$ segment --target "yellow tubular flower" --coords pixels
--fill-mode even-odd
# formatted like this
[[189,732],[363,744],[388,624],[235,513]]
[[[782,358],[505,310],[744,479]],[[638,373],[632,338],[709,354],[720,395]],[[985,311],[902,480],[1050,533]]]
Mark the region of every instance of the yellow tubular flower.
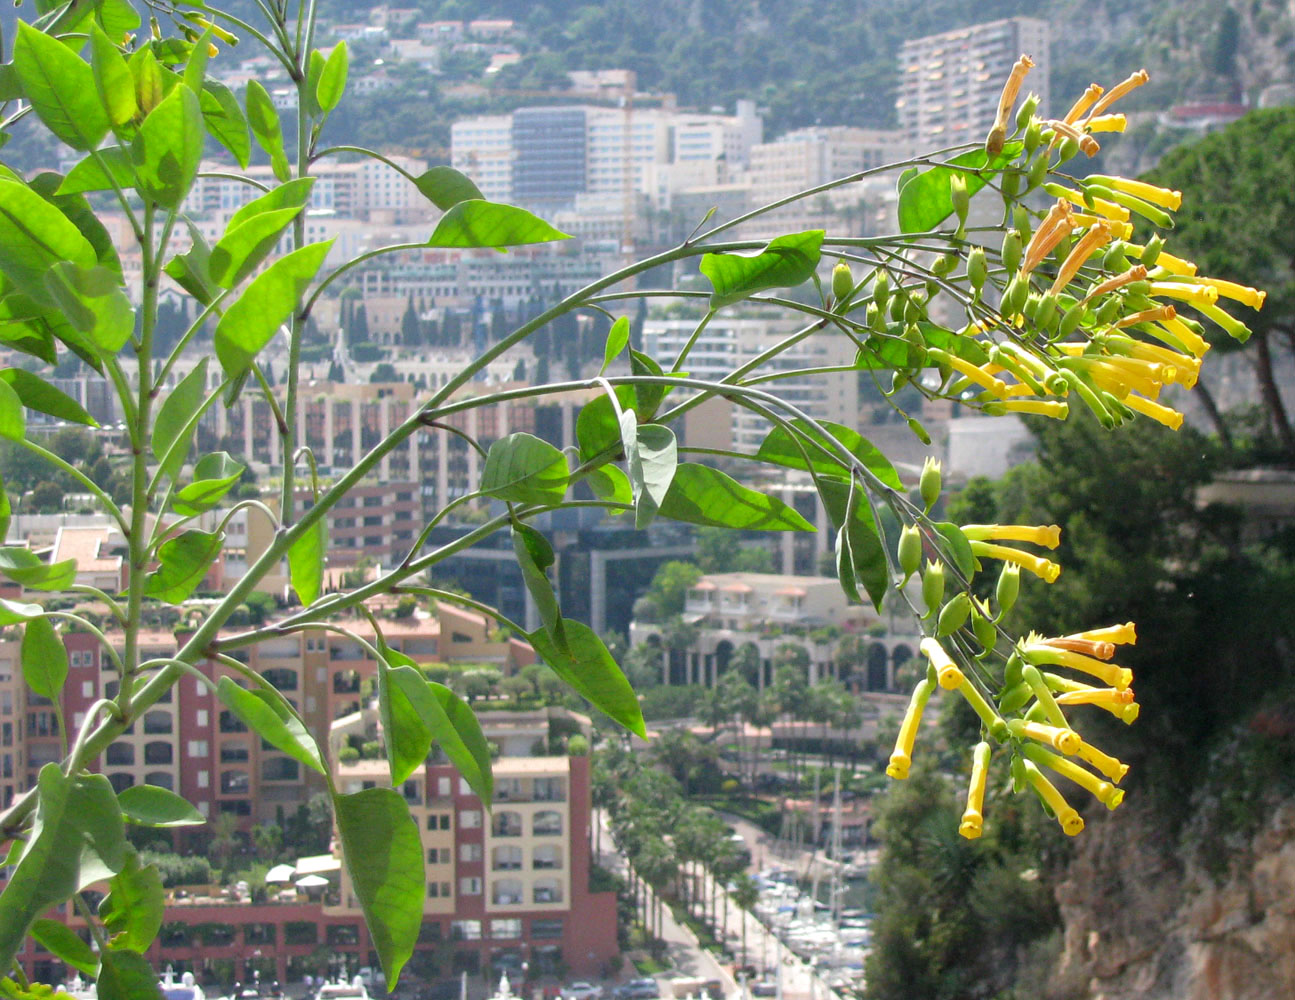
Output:
[[1048,722],[1059,729],[1067,730],[1071,728],[1064,714],[1052,694],[1040,671],[1034,665],[1026,665],[1022,670],[1022,679],[1033,693],[1037,701],[1037,709],[1041,710]]
[[1093,380],[1099,387],[1111,392],[1122,400],[1132,389],[1153,397],[1157,397],[1163,384],[1146,376],[1139,372],[1111,363],[1115,359],[1104,359],[1090,363],[1086,367]]
[[1216,288],[1220,296],[1235,300],[1256,310],[1260,310],[1266,299],[1267,292],[1222,279],[1203,277],[1198,277],[1197,282]]
[[1127,315],[1116,322],[1115,327],[1121,329],[1145,323],[1162,322],[1177,318],[1176,308],[1171,304],[1166,304],[1154,308]]
[[995,558],[1016,564],[1028,570],[1048,583],[1054,583],[1060,574],[1062,568],[1057,564],[1039,556],[1006,546],[998,545],[980,541],[972,541],[971,546],[973,553],[979,557]]
[[1184,418],[1182,413],[1164,405],[1142,397],[1131,394],[1121,400],[1129,407],[1139,413],[1152,419],[1173,430],[1178,430],[1182,425]]
[[1150,344],[1122,335],[1108,336],[1104,342],[1107,347],[1128,357],[1146,361],[1159,362],[1175,370],[1175,381],[1188,387],[1195,382],[1201,366],[1200,359],[1155,345]]
[[[1128,221],[1131,216],[1130,210],[1121,205],[1095,196],[1091,198],[1093,210],[1106,218],[1121,222]],[[1066,198],[1077,210],[1084,210],[1087,206],[1084,194],[1059,184],[1047,184],[1043,186],[1046,192],[1055,196]]]
[[1111,132],[1123,133],[1127,126],[1127,117],[1122,114],[1110,114],[1089,118],[1084,127],[1090,132],[1096,133]]
[[908,775],[913,747],[924,707],[935,686],[929,679],[923,679],[914,690],[897,736],[895,746],[886,769],[887,775],[895,779],[905,779]]
[[1135,623],[1131,621],[1123,624],[1103,627],[1071,634],[1062,638],[1071,639],[1081,639],[1110,642],[1119,645],[1135,645],[1137,640]]
[[1196,282],[1192,283],[1164,281],[1151,282],[1150,295],[1155,296],[1167,297],[1185,301],[1195,306],[1204,305],[1212,305],[1217,302],[1219,295],[1218,289],[1213,286]]
[[1109,641],[1104,641],[1059,637],[1039,640],[1042,644],[1076,652],[1094,657],[1101,660],[1110,660],[1114,656],[1115,644]]
[[1198,359],[1210,350],[1210,345],[1206,340],[1190,328],[1179,318],[1159,321],[1155,326],[1148,327],[1148,332],[1160,339],[1165,340],[1156,331],[1156,326],[1162,327],[1171,339],[1167,341],[1171,346],[1185,350]]
[[1005,738],[1007,732],[1006,724],[989,704],[966,676],[959,671],[958,691],[978,715],[986,727],[996,738],[1001,737]]
[[1123,780],[1128,771],[1128,766],[1117,759],[1106,754],[1081,740],[1075,754],[1091,765],[1115,784]]
[[1099,222],[1087,231],[1064,260],[1052,285],[1052,294],[1059,294],[1069,283],[1096,250],[1112,240],[1111,230],[1107,222]]
[[1173,274],[1186,277],[1195,277],[1197,273],[1197,265],[1193,263],[1162,250],[1156,260],[1155,266]]
[[1182,192],[1164,188],[1144,182],[1117,176],[1093,175],[1088,179],[1110,188],[1133,196],[1174,212],[1180,208],[1182,199]]
[[1078,143],[1081,150],[1090,158],[1096,155],[1100,148],[1099,144],[1092,136],[1071,124],[1057,120],[1042,121],[1043,130],[1052,130],[1053,135],[1051,142],[1055,142],[1059,137],[1072,138]]
[[1146,279],[1148,273],[1146,267],[1139,264],[1123,274],[1112,277],[1095,286],[1091,291],[1087,293],[1082,301],[1085,303],[1133,282]]
[[1072,754],[1077,752],[1082,742],[1078,734],[1074,730],[1018,718],[1007,721],[1008,729],[1013,736],[1019,739],[1026,738],[1045,743],[1066,754]]
[[1024,251],[1021,275],[1027,275],[1068,235],[1075,225],[1069,200],[1062,198],[1055,203],[1032,236]]
[[990,745],[984,741],[980,741],[973,750],[973,762],[966,803],[959,827],[959,832],[965,839],[975,839],[981,836],[983,825],[983,805],[991,751]]
[[1096,216],[1083,213],[1075,213],[1072,218],[1076,227],[1081,228],[1094,226],[1100,223],[1107,225],[1110,229],[1114,238],[1128,240],[1132,235],[1134,228],[1132,222],[1120,222],[1113,220],[1103,220]]
[[1117,85],[1099,99],[1089,112],[1089,120],[1094,119],[1121,98],[1149,80],[1149,74],[1143,68]]
[[1010,116],[1024,79],[1029,70],[1035,65],[1028,55],[1023,54],[1015,63],[1004,86],[1000,99],[995,121],[985,141],[985,150],[988,155],[995,156],[1000,153],[1005,142]]
[[956,689],[965,678],[960,669],[947,654],[936,639],[928,637],[922,640],[919,646],[920,652],[926,656],[931,665],[936,671],[940,686],[948,690]]
[[1200,303],[1195,306],[1201,314],[1215,323],[1223,329],[1233,338],[1243,342],[1250,336],[1250,330],[1245,324],[1214,304]]
[[962,525],[963,534],[970,540],[1001,540],[1026,542],[1054,549],[1059,545],[1061,528],[1055,525],[1038,526],[987,524]]
[[1091,793],[1112,811],[1120,805],[1124,797],[1123,790],[1100,778],[1071,761],[1036,746],[1026,745],[1021,752],[1033,762],[1050,768]]
[[983,388],[998,398],[1003,398],[1007,392],[1007,384],[990,374],[980,366],[975,365],[956,355],[937,348],[929,348],[928,357],[936,362],[947,365],[962,375]]
[[1023,654],[1029,663],[1056,665],[1063,666],[1089,674],[1120,690],[1128,688],[1132,682],[1132,670],[1115,664],[1111,664],[1070,650],[1061,649],[1038,642],[1031,642],[1022,647]]
[[982,408],[987,415],[997,416],[1009,413],[1026,413],[1056,419],[1066,420],[1069,410],[1068,403],[1054,400],[1030,399],[1007,399],[989,403]]
[[1041,797],[1055,815],[1065,834],[1075,836],[1083,830],[1084,822],[1077,812],[1069,805],[1061,794],[1039,770],[1033,762],[1027,760],[1023,762],[1027,781]]
[[1104,88],[1097,84],[1092,82],[1066,114],[1062,120],[1068,124],[1075,124],[1104,93]]
[[1090,688],[1086,690],[1068,691],[1053,696],[1059,705],[1095,705],[1121,708],[1133,702],[1134,696],[1132,689],[1119,690],[1114,688]]

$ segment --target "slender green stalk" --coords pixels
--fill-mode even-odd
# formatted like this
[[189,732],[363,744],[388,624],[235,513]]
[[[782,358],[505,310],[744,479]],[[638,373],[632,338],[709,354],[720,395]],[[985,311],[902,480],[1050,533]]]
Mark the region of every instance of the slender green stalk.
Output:
[[109,495],[83,472],[59,456],[29,438],[17,438],[17,443],[75,479],[91,493],[124,532],[129,530],[125,517]]

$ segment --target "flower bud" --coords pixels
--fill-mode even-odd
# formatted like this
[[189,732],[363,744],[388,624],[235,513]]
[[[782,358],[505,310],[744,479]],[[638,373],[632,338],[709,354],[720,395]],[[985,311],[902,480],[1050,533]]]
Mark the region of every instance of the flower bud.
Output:
[[1002,173],[1000,183],[1002,192],[1004,199],[1009,201],[1015,198],[1020,191],[1021,173],[1018,169],[1007,169]]
[[929,446],[932,442],[930,435],[919,421],[916,418],[908,417],[907,424],[910,430],[923,444]]
[[853,293],[855,285],[851,269],[848,263],[840,260],[833,269],[831,282],[832,294],[838,305],[847,302]]
[[927,456],[922,467],[919,483],[919,491],[925,507],[925,512],[929,513],[940,496],[942,485],[942,466],[940,462],[931,456]]
[[1038,94],[1030,93],[1026,97],[1018,110],[1015,121],[1017,129],[1026,129],[1032,124],[1037,124],[1034,120],[1040,101]]
[[1023,682],[1023,670],[1025,663],[1018,650],[1013,651],[1006,662],[1004,670],[1004,688],[1010,688]]
[[1080,150],[1080,145],[1078,141],[1072,137],[1068,136],[1061,142],[1059,153],[1059,162],[1064,162],[1074,157]]
[[1013,223],[1013,227],[1021,234],[1023,239],[1028,241],[1033,230],[1032,223],[1032,219],[1029,211],[1024,205],[1018,204],[1012,209]]
[[943,277],[952,272],[956,266],[959,259],[957,255],[952,253],[948,253],[940,256],[932,263],[931,268],[932,272],[938,276]]
[[979,294],[987,278],[987,263],[984,248],[977,246],[969,252],[967,260],[967,272],[968,280],[973,290]]
[[1001,615],[1007,614],[1014,605],[1019,594],[1020,567],[1013,563],[1004,563],[996,587],[996,599]]
[[1149,269],[1154,266],[1164,246],[1164,240],[1158,235],[1154,235],[1147,243],[1143,251],[1141,259],[1141,263]]
[[1000,308],[1001,313],[1006,317],[1012,317],[1020,314],[1029,296],[1030,288],[1028,279],[1018,274],[1012,278],[1004,292]]
[[865,310],[865,324],[868,329],[878,332],[884,329],[884,318],[881,310],[875,301],[869,302]]
[[1118,317],[1123,304],[1122,297],[1115,295],[1111,295],[1098,307],[1095,317],[1099,326],[1108,326],[1114,323]]
[[1027,157],[1033,155],[1042,143],[1042,125],[1037,119],[1033,119],[1026,127],[1023,141],[1025,153]]
[[986,653],[992,652],[996,644],[997,638],[997,632],[993,622],[977,603],[973,603],[971,617],[972,629],[977,641]]
[[905,582],[919,569],[923,550],[923,542],[920,530],[916,525],[907,525],[902,529],[898,546],[898,560]]
[[955,173],[950,179],[950,190],[952,205],[960,223],[965,223],[969,209],[969,195],[965,176],[960,173]]
[[927,610],[925,617],[930,617],[942,603],[945,587],[945,573],[942,561],[927,561],[925,571],[922,576],[922,595],[924,604]]
[[1027,178],[1028,188],[1032,190],[1040,186],[1046,178],[1049,167],[1049,158],[1045,155],[1041,155],[1032,162],[1027,173]]
[[1102,270],[1114,273],[1121,273],[1129,269],[1128,262],[1125,253],[1126,244],[1118,240],[1110,245],[1102,257]]
[[971,609],[970,596],[964,591],[960,591],[946,603],[939,615],[937,623],[937,636],[945,637],[957,631],[966,621]]
[[927,345],[916,323],[910,321],[905,327],[903,336],[908,346],[907,353],[907,367],[914,369],[923,367],[927,359]]
[[1002,246],[1001,259],[1004,267],[1009,274],[1014,273],[1019,267],[1023,251],[1023,242],[1021,232],[1012,230],[1005,234]]
[[884,310],[886,306],[889,296],[889,281],[888,272],[881,269],[878,273],[873,286],[873,301],[879,310]]
[[1058,338],[1066,338],[1077,329],[1086,311],[1086,305],[1081,302],[1076,302],[1064,312],[1058,327]]

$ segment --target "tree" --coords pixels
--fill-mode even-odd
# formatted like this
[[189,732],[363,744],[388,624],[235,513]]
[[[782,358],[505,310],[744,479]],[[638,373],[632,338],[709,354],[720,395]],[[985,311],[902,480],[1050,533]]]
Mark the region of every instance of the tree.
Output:
[[[386,643],[377,611],[403,595],[463,605],[513,628],[504,614],[433,583],[445,560],[506,535],[542,624],[526,636],[536,653],[608,718],[643,737],[642,707],[600,635],[562,611],[546,571],[554,557],[546,532],[593,507],[624,513],[639,531],[655,520],[738,530],[807,531],[813,527],[775,494],[751,488],[678,447],[677,427],[694,405],[719,396],[771,425],[759,461],[808,470],[835,528],[846,596],[879,604],[894,574],[888,553],[907,561],[915,531],[927,553],[953,566],[939,660],[943,684],[988,714],[1007,691],[1006,663],[1015,635],[978,654],[976,622],[954,620],[998,550],[910,504],[890,460],[843,429],[807,422],[797,404],[766,391],[793,344],[832,323],[858,342],[858,361],[913,397],[948,400],[989,416],[1021,409],[1057,416],[1086,405],[1113,424],[1139,408],[1169,419],[1109,372],[1130,374],[1108,330],[1134,323],[1160,288],[1126,281],[1127,253],[1104,248],[1112,227],[1083,221],[1065,263],[1049,253],[1080,217],[1062,206],[1019,261],[1028,233],[978,232],[974,250],[963,229],[971,185],[1000,202],[1011,224],[1036,231],[1021,179],[1072,181],[1065,160],[1098,144],[1085,125],[1062,143],[1025,102],[1017,141],[1007,132],[1027,61],[1012,69],[999,122],[973,166],[913,158],[898,200],[901,235],[861,241],[810,230],[764,241],[735,238],[733,227],[769,211],[702,227],[683,241],[592,282],[554,281],[551,303],[490,344],[483,315],[444,313],[443,341],[475,352],[391,426],[364,425],[364,446],[328,480],[309,445],[299,363],[311,315],[322,314],[358,266],[399,268],[409,244],[376,245],[339,262],[340,244],[315,242],[305,209],[313,174],[343,156],[390,162],[353,141],[378,128],[426,129],[422,105],[384,108],[381,94],[359,103],[375,113],[356,117],[344,101],[348,45],[315,51],[320,5],[256,4],[241,17],[213,4],[196,13],[158,4],[147,32],[135,28],[131,4],[39,5],[39,20],[19,23],[0,98],[5,155],[60,143],[80,159],[68,175],[7,169],[0,181],[0,263],[6,302],[5,344],[32,360],[3,374],[0,432],[8,451],[37,459],[38,475],[4,459],[13,488],[49,481],[90,493],[119,536],[125,578],[105,591],[77,582],[77,605],[6,602],[6,628],[22,628],[22,677],[58,710],[76,703],[58,667],[58,628],[83,628],[114,662],[116,689],[77,720],[65,753],[0,813],[0,842],[22,842],[0,898],[0,972],[8,975],[35,919],[67,906],[84,885],[105,883],[114,900],[139,896],[156,874],[128,862],[123,807],[97,768],[100,756],[183,679],[225,717],[311,772],[328,789],[341,857],[391,989],[413,952],[426,906],[421,835],[399,790],[437,745],[480,799],[491,799],[493,746],[472,709],[453,689],[433,688]],[[638,358],[629,375],[606,375],[591,339],[607,293],[698,267],[717,315],[762,292],[803,330],[721,379],[687,374],[697,360],[684,349],[667,384]],[[455,512],[472,530],[339,581],[326,575],[327,526],[390,456],[430,429],[453,429],[456,452],[481,454],[478,479],[431,503],[429,527]],[[379,701],[389,753],[386,780],[355,792],[333,778],[327,708],[248,673],[252,646],[353,624],[371,632],[360,690]],[[221,557],[219,542],[245,463],[206,447],[197,425],[241,397],[257,400],[275,477],[253,509],[266,522],[265,544],[221,596],[194,608],[186,602]],[[50,380],[68,353],[101,372],[123,421],[121,461],[107,489],[27,433],[27,409],[90,425]],[[477,198],[470,179],[448,168],[418,178],[418,191],[444,214],[422,248],[459,254],[554,242],[565,235],[525,210]],[[252,154],[244,120],[272,169],[252,187],[268,188],[198,242],[188,211],[207,136],[245,165]],[[481,408],[583,389],[571,456],[522,431],[488,438],[470,431]],[[495,361],[547,327],[558,362],[583,384],[500,390],[488,376]],[[212,54],[226,60],[238,34],[238,57],[281,66],[299,127],[285,134],[275,101],[255,79],[235,98],[206,79]],[[723,825],[658,797],[644,804],[692,844],[678,855],[695,867],[722,861]],[[58,591],[77,569],[9,548],[0,573],[28,590]],[[122,939],[90,914],[102,966],[154,981],[139,964],[151,934]],[[184,314],[212,322],[211,342],[166,341],[158,297],[173,280]],[[362,299],[346,330],[355,361],[379,360]],[[456,688],[480,700],[501,680],[497,670],[461,671]],[[990,720],[1001,758],[1026,753],[1028,735]],[[237,845],[234,814],[221,812],[212,851],[228,859]],[[663,611],[681,608],[691,569],[662,580]],[[140,641],[153,620],[183,617],[173,645]],[[288,609],[269,595],[285,566],[296,602]],[[84,950],[44,935],[54,957],[84,963]],[[1137,384],[1154,396],[1169,379],[1163,367]],[[707,55],[699,33],[678,54],[688,60]],[[755,466],[734,454],[731,468],[756,483]],[[702,4],[696,17],[718,25],[724,11]],[[408,706],[440,704],[414,724]],[[170,801],[164,813],[193,819],[193,811]],[[384,748],[370,739],[359,750],[375,761]],[[1071,833],[1079,816],[1067,807],[1057,813]],[[645,774],[634,794],[659,792]],[[809,35],[799,20],[781,34]],[[264,375],[278,361],[278,386]],[[708,767],[688,779],[712,782]]]
[[401,343],[407,346],[415,346],[422,341],[419,314],[415,308],[413,295],[410,293],[401,321]]
[[37,484],[31,492],[29,498],[31,508],[38,513],[51,513],[62,509],[64,494],[61,487],[51,481],[44,481]]
[[[1260,312],[1240,302],[1228,303],[1228,309],[1252,331],[1244,349],[1258,380],[1267,430],[1271,433],[1276,451],[1285,464],[1295,463],[1295,434],[1274,373],[1280,354],[1295,354],[1295,144],[1295,109],[1281,108],[1253,112],[1199,142],[1172,151],[1147,179],[1182,191],[1187,210],[1178,215],[1175,235],[1179,253],[1196,263],[1203,273],[1266,289],[1268,300]],[[1208,392],[1199,392],[1226,447],[1232,435]],[[1219,350],[1237,350],[1242,346],[1230,337],[1210,337]]]
[[678,615],[682,613],[687,591],[699,581],[703,573],[695,563],[680,561],[667,561],[658,568],[652,579],[647,594],[654,599],[661,613],[666,616]]

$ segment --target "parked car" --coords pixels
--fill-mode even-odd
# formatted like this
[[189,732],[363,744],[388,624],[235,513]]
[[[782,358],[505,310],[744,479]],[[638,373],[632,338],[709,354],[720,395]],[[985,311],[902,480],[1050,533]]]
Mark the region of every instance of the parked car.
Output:
[[603,992],[602,987],[585,981],[576,981],[563,988],[561,992],[562,1000],[601,1000]]
[[753,997],[773,997],[777,995],[777,985],[773,982],[763,981],[751,984],[750,991]]
[[660,995],[659,986],[654,978],[637,978],[620,985],[613,990],[613,997],[617,1000],[656,1000]]

